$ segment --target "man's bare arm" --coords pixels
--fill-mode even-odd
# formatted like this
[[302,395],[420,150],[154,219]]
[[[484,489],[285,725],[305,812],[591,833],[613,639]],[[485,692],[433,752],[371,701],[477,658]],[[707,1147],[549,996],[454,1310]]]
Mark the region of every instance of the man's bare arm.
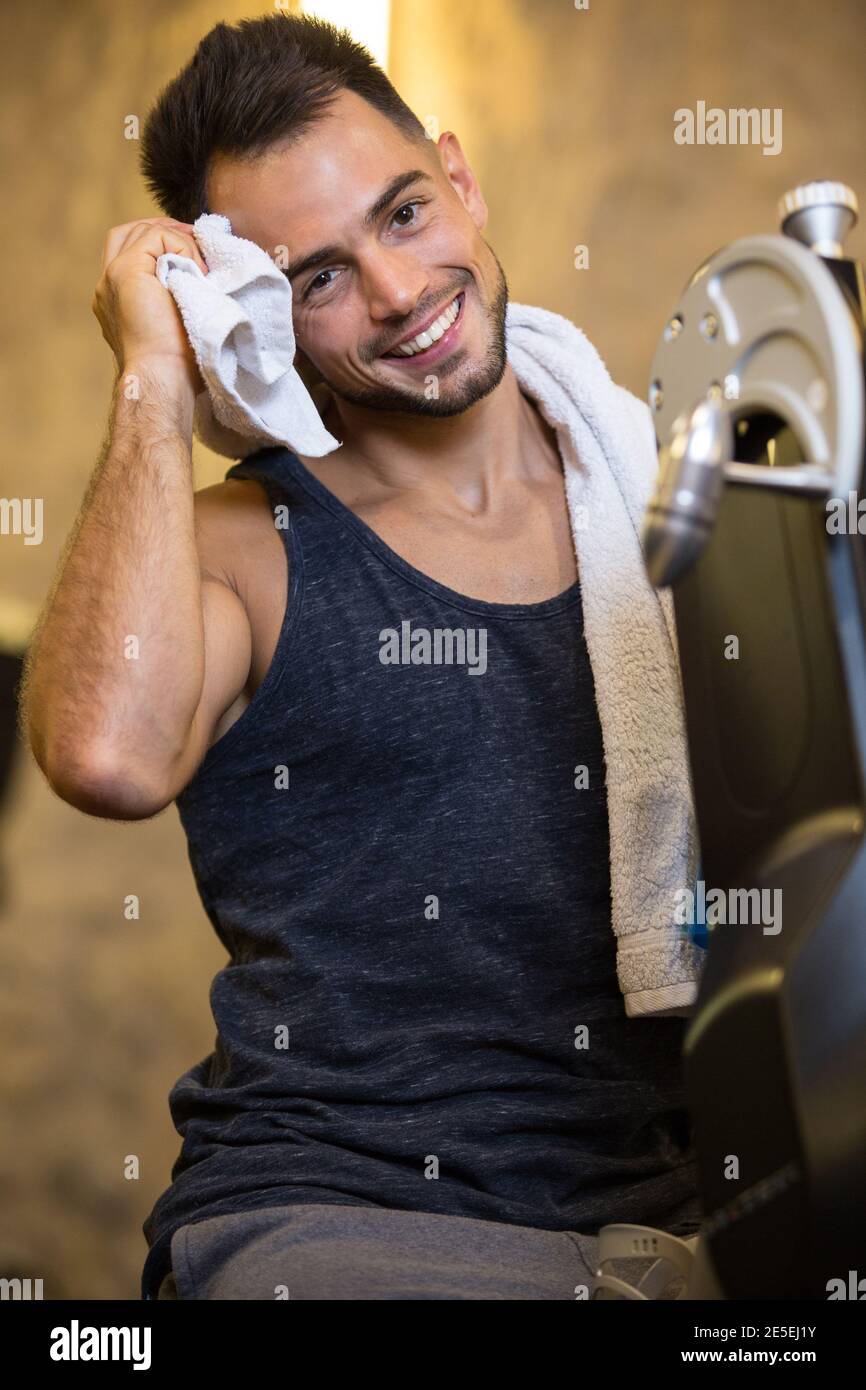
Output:
[[58,795],[90,814],[133,819],[155,814],[186,784],[206,751],[218,719],[243,689],[250,669],[251,635],[244,605],[224,575],[202,566],[197,542],[191,454],[193,406],[200,380],[174,302],[153,274],[156,256],[165,248],[200,257],[192,237],[149,223],[114,230],[108,240],[97,315],[118,362],[107,440],[90,483],[28,653],[23,684],[22,722],[37,761]]

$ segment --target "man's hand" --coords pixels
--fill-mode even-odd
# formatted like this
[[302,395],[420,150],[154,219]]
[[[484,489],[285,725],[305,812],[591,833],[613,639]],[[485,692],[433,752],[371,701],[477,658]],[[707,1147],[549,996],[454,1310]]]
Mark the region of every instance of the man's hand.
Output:
[[177,306],[170,292],[160,282],[156,274],[156,261],[164,252],[176,252],[192,258],[206,275],[208,268],[193,235],[192,225],[163,217],[135,221],[112,228],[106,237],[102,262],[102,273],[95,290],[91,307],[121,371],[134,370],[136,362],[145,361],[156,366],[176,367],[198,395],[204,389],[204,385]]

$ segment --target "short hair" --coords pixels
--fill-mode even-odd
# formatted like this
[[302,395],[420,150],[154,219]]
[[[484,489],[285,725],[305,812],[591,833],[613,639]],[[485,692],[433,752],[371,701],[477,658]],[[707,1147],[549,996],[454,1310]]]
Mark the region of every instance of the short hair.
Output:
[[200,41],[192,59],[162,91],[146,119],[140,145],[140,165],[148,189],[165,215],[190,224],[207,210],[207,179],[214,155],[221,154],[253,160],[275,143],[293,139],[324,115],[341,89],[352,90],[387,118],[414,144],[427,140],[425,129],[367,50],[344,31],[320,19],[280,12],[238,22],[235,28],[221,21]]

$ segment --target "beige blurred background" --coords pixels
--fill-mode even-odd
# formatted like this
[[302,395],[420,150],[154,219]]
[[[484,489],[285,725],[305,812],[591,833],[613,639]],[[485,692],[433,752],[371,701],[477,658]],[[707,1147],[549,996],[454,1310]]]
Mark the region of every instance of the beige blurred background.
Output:
[[[482,185],[491,213],[485,235],[506,270],[512,298],[562,312],[588,333],[615,379],[645,398],[650,359],[666,315],[683,283],[706,255],[739,235],[777,231],[776,200],[792,184],[817,177],[843,180],[866,202],[866,6],[859,0],[739,0],[687,6],[680,0],[591,0],[587,11],[560,0],[391,0],[388,33],[388,74],[420,119],[456,132]],[[137,1298],[146,1249],[140,1223],[165,1187],[179,1146],[166,1098],[173,1080],[214,1046],[208,984],[225,959],[196,896],[174,807],[147,823],[117,823],[86,817],[52,795],[25,747],[18,746],[0,822],[0,1041],[0,1273],[42,1277],[46,1298]],[[102,443],[114,364],[90,309],[106,231],[114,224],[157,214],[138,175],[138,144],[124,138],[124,121],[148,108],[212,24],[260,15],[268,7],[201,0],[76,0],[75,4],[6,0],[0,19],[3,202],[5,215],[1,406],[9,429],[2,459],[2,496],[44,498],[44,540],[28,547],[20,535],[0,535],[0,642],[8,662],[21,648],[36,606],[40,605]],[[673,139],[673,112],[702,100],[709,106],[782,108],[783,152],[769,157],[756,146],[677,146]],[[195,446],[197,487],[220,480],[230,464]],[[344,8],[362,38],[386,6],[356,0]],[[124,919],[124,897],[140,894],[141,920]],[[848,250],[866,261],[866,236],[858,226]],[[589,247],[589,269],[573,267],[578,244]],[[138,1177],[124,1176],[131,1156],[139,1160]]]

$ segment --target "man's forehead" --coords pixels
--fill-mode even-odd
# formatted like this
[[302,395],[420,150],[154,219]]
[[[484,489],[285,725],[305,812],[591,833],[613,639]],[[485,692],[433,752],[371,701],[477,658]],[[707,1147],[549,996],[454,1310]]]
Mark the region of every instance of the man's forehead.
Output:
[[425,149],[413,144],[385,117],[351,91],[342,90],[326,113],[293,141],[273,147],[252,162],[225,155],[215,156],[207,182],[208,209],[228,217],[233,233],[251,240],[272,254],[274,246],[288,244],[290,252],[310,249],[311,239],[336,238],[351,226],[358,226],[371,202],[392,177],[420,163],[430,168]]

